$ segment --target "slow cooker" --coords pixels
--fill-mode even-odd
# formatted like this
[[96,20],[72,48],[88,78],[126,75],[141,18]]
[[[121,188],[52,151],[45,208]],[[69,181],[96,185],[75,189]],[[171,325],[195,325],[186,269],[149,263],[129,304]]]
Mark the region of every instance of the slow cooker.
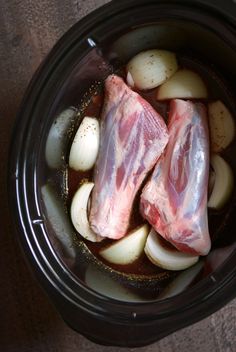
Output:
[[[236,92],[236,4],[232,1],[201,1],[121,0],[111,2],[90,14],[77,23],[62,37],[42,63],[35,74],[27,90],[18,115],[14,133],[10,157],[9,174],[9,195],[12,211],[12,218],[16,224],[16,232],[23,250],[37,278],[62,317],[69,326],[96,343],[130,347],[147,345],[177,330],[193,323],[211,314],[235,297],[236,273],[235,226],[236,202],[233,200],[223,228],[215,242],[211,253],[194,268],[185,272],[185,278],[181,280],[175,277],[168,285],[174,288],[171,292],[154,297],[139,298],[132,290],[128,294],[126,288],[134,284],[128,276],[120,278],[119,273],[110,273],[107,268],[101,267],[79,242],[69,219],[63,193],[67,186],[67,171],[68,147],[71,140],[70,128],[76,124],[76,110],[83,96],[96,81],[102,81],[122,63],[126,63],[131,57],[142,50],[157,47],[169,49],[187,56],[196,57],[207,63],[210,70],[218,72],[225,82],[233,100]],[[140,286],[140,290],[151,289],[156,282],[144,282],[137,280],[136,285]],[[193,277],[190,287],[186,286],[186,277]]]

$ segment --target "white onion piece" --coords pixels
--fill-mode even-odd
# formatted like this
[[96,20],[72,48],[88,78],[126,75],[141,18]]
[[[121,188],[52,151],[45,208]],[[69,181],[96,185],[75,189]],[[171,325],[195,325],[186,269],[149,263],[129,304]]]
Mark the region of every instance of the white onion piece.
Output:
[[79,234],[86,239],[92,242],[98,242],[104,239],[104,238],[94,233],[90,227],[87,214],[88,202],[90,194],[94,186],[94,183],[90,182],[89,182],[82,184],[75,194],[72,200],[71,209],[71,218],[73,225]]
[[188,288],[189,286],[194,280],[203,268],[204,266],[202,261],[197,262],[195,265],[180,273],[179,274],[162,292],[159,296],[158,298],[160,299],[164,299],[170,297],[172,297],[178,294],[179,294]]
[[128,234],[126,236],[110,245],[110,246],[106,248],[101,250],[99,254],[105,259],[110,262],[116,264],[123,264],[121,265],[129,264],[135,261],[143,252],[146,240],[148,233],[148,225],[144,225]]
[[98,154],[99,144],[99,123],[97,119],[93,117],[84,117],[78,129],[73,141],[70,152],[69,159],[69,166],[75,170],[79,170],[84,171],[91,169],[94,165]]
[[183,270],[193,265],[198,261],[199,257],[197,256],[181,252],[176,249],[169,249],[164,247],[160,239],[160,235],[157,234],[153,228],[149,233],[144,250],[147,256],[152,263],[164,269],[171,270]]
[[130,72],[128,72],[127,75],[126,80],[128,85],[132,88],[135,86],[133,78]]
[[50,128],[45,148],[45,156],[47,163],[49,167],[55,169],[60,168],[63,164],[63,157],[65,156],[66,152],[68,136],[68,131],[72,124],[77,112],[74,107],[69,107],[69,108],[61,112],[57,117]]
[[117,40],[113,43],[111,52],[116,53],[117,56],[121,61],[126,62],[137,54],[142,51],[148,50],[152,48],[156,48],[160,47],[163,49],[168,50],[175,51],[185,46],[187,42],[187,37],[186,33],[182,29],[175,27],[171,27],[167,25],[162,25],[159,23],[140,27],[133,29],[127,33],[122,36]]
[[142,297],[139,297],[127,288],[125,287],[115,278],[108,276],[107,272],[104,273],[100,268],[96,268],[91,265],[87,268],[85,275],[85,281],[88,286],[97,292],[106,296],[123,301],[129,302],[133,302],[142,301]]
[[151,89],[157,87],[171,77],[177,70],[178,66],[175,54],[171,52],[164,50],[150,50],[141,52],[131,59],[127,65],[127,70],[130,74],[134,82],[134,84],[137,88],[145,90],[146,89]]
[[226,204],[230,197],[232,193],[234,185],[234,177],[233,172],[231,168],[227,162],[220,156],[214,153],[211,158],[211,165],[214,171],[215,175],[215,180],[214,184],[208,203],[208,207],[215,209],[220,209]]
[[209,123],[210,127],[211,144],[211,148],[213,152],[219,152],[224,149],[233,141],[235,134],[235,123],[231,113],[228,109],[220,100],[213,102],[208,104]]
[[[42,186],[41,191],[42,195],[42,199],[45,206],[47,218],[47,222],[49,222],[54,232],[54,237],[58,240],[64,251],[69,258],[74,261],[76,257],[76,252],[73,240],[74,231],[65,208],[63,201],[52,186],[48,184]],[[55,241],[53,246],[57,246],[57,241]]]
[[196,73],[190,70],[186,69],[181,69],[175,73],[172,77],[159,88],[157,94],[157,100],[162,100],[178,98],[207,98],[207,89],[201,77]]
[[211,167],[209,173],[208,189],[208,194],[211,194],[215,183],[216,176],[214,171]]

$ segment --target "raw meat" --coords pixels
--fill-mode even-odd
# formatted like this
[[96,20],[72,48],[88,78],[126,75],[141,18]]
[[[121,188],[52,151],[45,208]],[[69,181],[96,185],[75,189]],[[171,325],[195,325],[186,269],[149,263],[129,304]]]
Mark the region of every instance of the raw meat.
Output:
[[153,109],[151,105],[138,94],[130,89],[121,78],[115,75],[111,75],[106,79],[105,86],[105,100],[101,120],[101,143],[95,170],[95,184],[92,196],[90,219],[90,224],[95,233],[108,238],[118,239],[124,236],[128,229],[130,216],[134,198],[148,172],[153,168],[164,149],[168,141],[168,131],[164,121],[160,115]]
[[171,102],[169,117],[169,141],[166,149],[162,156],[158,161],[150,180],[145,186],[142,192],[140,207],[142,214],[162,237],[169,241],[178,249],[184,252],[201,255],[206,255],[209,251],[211,246],[208,228],[207,205],[208,182],[209,168],[209,143],[206,113],[204,105],[176,99]]

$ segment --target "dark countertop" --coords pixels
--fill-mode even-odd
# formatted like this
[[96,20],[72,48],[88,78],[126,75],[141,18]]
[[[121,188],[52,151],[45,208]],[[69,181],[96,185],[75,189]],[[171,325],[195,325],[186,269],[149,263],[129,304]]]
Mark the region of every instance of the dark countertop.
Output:
[[[32,275],[24,260],[11,228],[11,222],[7,205],[6,186],[7,158],[10,137],[16,114],[24,91],[34,71],[59,37],[79,19],[95,8],[107,2],[106,0],[38,0],[11,0],[1,1],[0,8],[0,133],[1,166],[0,171],[1,186],[0,190],[1,208],[1,245],[0,266],[1,270],[0,309],[0,350],[4,352],[13,352],[17,351],[28,352],[54,352],[58,351],[63,352],[76,351],[103,352],[124,351],[125,349],[99,346],[72,331],[65,325]],[[142,351],[163,351],[167,352],[174,351],[189,352],[236,351],[236,299],[217,312],[199,323],[175,333],[150,346],[138,349]],[[135,349],[126,349],[128,352]]]

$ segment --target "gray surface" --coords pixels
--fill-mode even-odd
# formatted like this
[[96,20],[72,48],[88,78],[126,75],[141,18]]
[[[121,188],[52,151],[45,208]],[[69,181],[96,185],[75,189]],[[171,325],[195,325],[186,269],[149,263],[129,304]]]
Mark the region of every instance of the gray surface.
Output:
[[[34,71],[50,49],[61,35],[79,19],[95,8],[107,2],[102,0],[89,0],[85,1],[67,0],[12,0],[8,1],[0,0],[0,118],[1,186],[0,190],[1,208],[1,245],[0,266],[1,270],[0,309],[0,350],[4,352],[17,351],[54,352],[58,351],[63,352],[75,351],[104,352],[132,351],[136,349],[124,349],[98,346],[72,331],[64,324],[31,274],[24,261],[10,227],[10,221],[6,198],[6,188],[5,184],[8,146],[16,112],[26,86]],[[210,317],[192,326],[177,332],[150,346],[138,349],[140,351],[163,351],[167,352],[180,350],[182,352],[236,351],[236,299],[222,309]]]

